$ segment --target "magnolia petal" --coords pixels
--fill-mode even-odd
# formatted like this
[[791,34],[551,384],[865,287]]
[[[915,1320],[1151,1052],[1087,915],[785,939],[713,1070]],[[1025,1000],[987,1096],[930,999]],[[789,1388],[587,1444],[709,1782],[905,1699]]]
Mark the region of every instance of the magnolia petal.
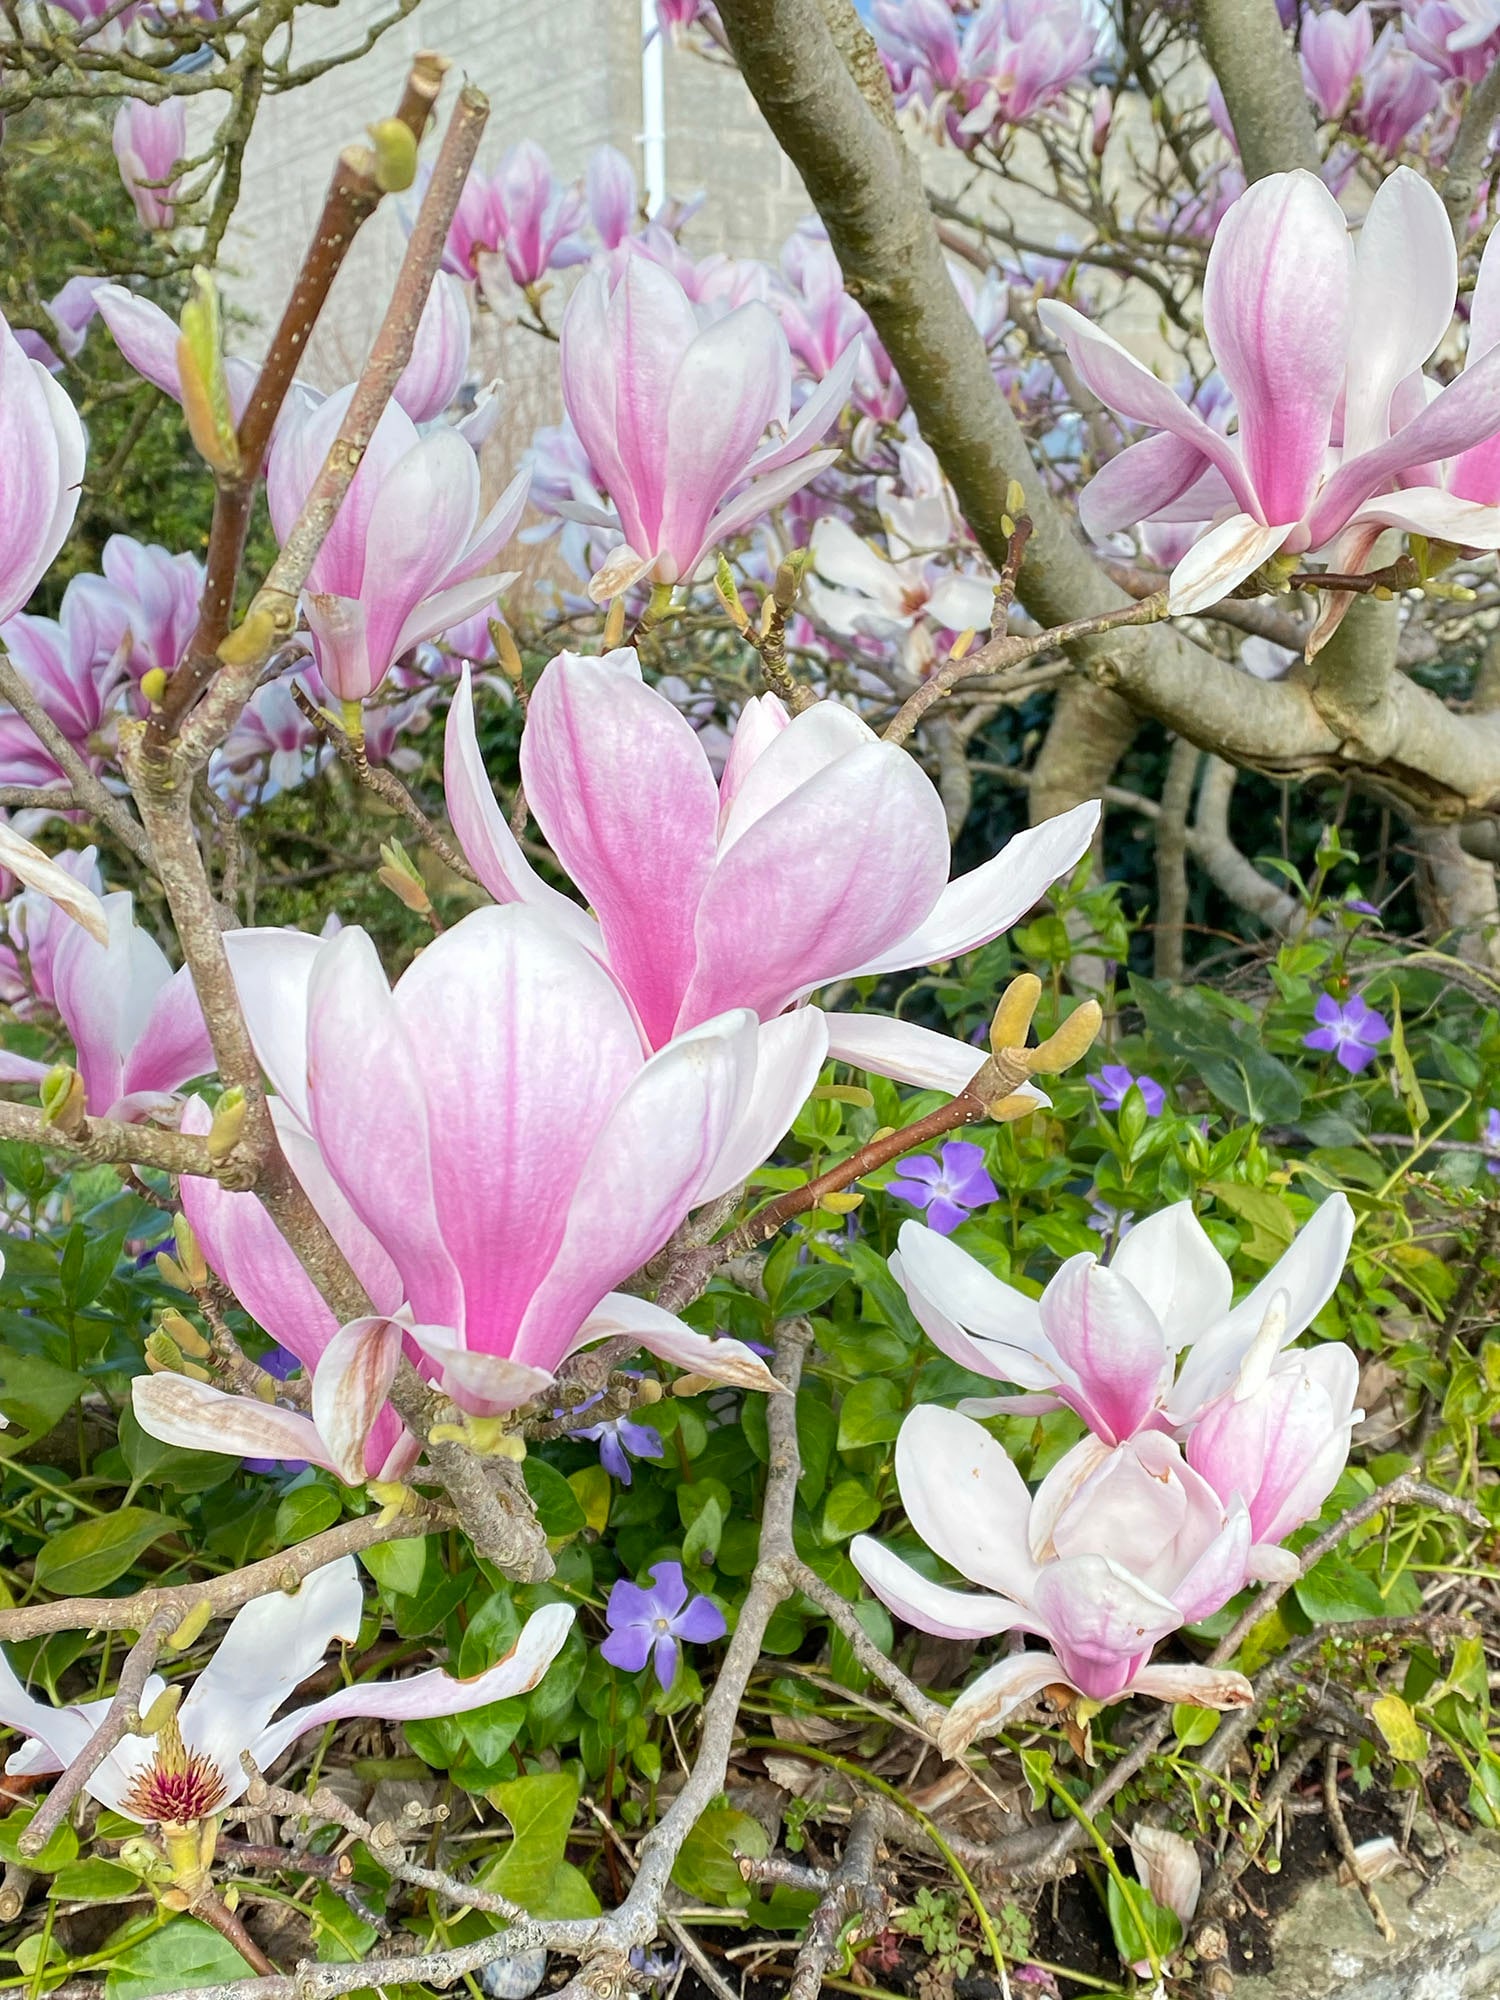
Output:
[[1027,1547],[1027,1523],[1031,1502],[1025,1483],[1003,1446],[972,1420],[936,1405],[919,1405],[908,1414],[898,1436],[895,1455],[897,1482],[909,1521],[925,1543],[968,1580],[1019,1603],[1029,1603],[1039,1574]]
[[550,1372],[499,1355],[466,1348],[453,1327],[404,1323],[404,1334],[437,1366],[444,1388],[463,1409],[474,1415],[497,1415],[522,1406],[546,1389],[554,1379]]
[[1222,1711],[1252,1706],[1255,1691],[1245,1676],[1232,1670],[1195,1664],[1151,1663],[1137,1672],[1128,1691],[1174,1704],[1186,1703]]
[[1127,447],[1104,464],[1079,494],[1079,519],[1087,535],[1100,541],[1122,530],[1131,530],[1175,503],[1194,486],[1211,463],[1198,443],[1164,430]]
[[1417,486],[1364,501],[1350,526],[1369,524],[1366,530],[1371,547],[1381,527],[1390,527],[1462,547],[1489,551],[1500,549],[1500,507],[1490,502],[1460,498],[1437,487]]
[[981,1068],[985,1054],[971,1043],[915,1024],[879,1014],[828,1013],[824,1016],[829,1030],[828,1052],[836,1061],[919,1088],[939,1090],[952,1098],[959,1095]]
[[1081,1387],[1085,1420],[1112,1444],[1122,1442],[1144,1423],[1153,1408],[1169,1359],[1169,1349],[1159,1321],[1147,1302],[1123,1274],[1099,1264],[1090,1253],[1081,1253],[1065,1261],[1045,1289],[1039,1308],[1042,1331]]
[[1264,526],[1249,514],[1236,514],[1209,531],[1175,567],[1169,580],[1169,614],[1176,616],[1202,611],[1218,603],[1280,549],[1292,531],[1292,524]]
[[760,1025],[756,1040],[755,1074],[746,1105],[733,1126],[713,1169],[695,1192],[695,1205],[711,1201],[738,1185],[771,1156],[811,1094],[828,1051],[826,1017],[809,1006]]
[[14,874],[21,883],[47,897],[103,947],[111,943],[108,917],[99,897],[8,824],[0,823],[0,866]]
[[334,1470],[348,1485],[361,1485],[367,1476],[366,1443],[388,1396],[402,1352],[402,1325],[385,1316],[367,1316],[346,1323],[327,1345],[312,1375],[312,1416]]
[[187,1450],[241,1456],[307,1461],[335,1469],[315,1424],[306,1415],[249,1397],[234,1395],[189,1377],[165,1372],[134,1377],[131,1384],[133,1412],[142,1430],[157,1440]]
[[[1059,1378],[1050,1346],[1044,1334],[1038,1302],[998,1279],[966,1251],[921,1223],[904,1221],[899,1232],[900,1282],[920,1322],[926,1327],[925,1309],[929,1306],[991,1348],[993,1358],[984,1373],[1000,1373],[1028,1388],[1050,1389]],[[1030,1375],[1010,1372],[1013,1364],[1020,1365],[1024,1356],[1033,1358]]]
[[528,1619],[511,1653],[485,1672],[468,1679],[458,1679],[437,1668],[397,1682],[357,1683],[295,1712],[263,1729],[250,1746],[256,1764],[264,1770],[299,1736],[334,1720],[363,1717],[396,1721],[464,1713],[493,1702],[529,1692],[540,1681],[568,1638],[576,1614],[569,1604],[545,1604]]
[[689,1328],[682,1320],[651,1302],[629,1294],[615,1292],[607,1295],[584,1323],[568,1351],[573,1352],[604,1338],[629,1337],[654,1355],[692,1373],[759,1392],[785,1393],[784,1386],[755,1351],[740,1341],[726,1337],[710,1338]]
[[348,1555],[307,1575],[293,1594],[276,1589],[241,1608],[177,1714],[186,1748],[211,1758],[225,1775],[229,1802],[240,1796],[249,1780],[240,1763],[240,1751],[254,1745],[259,1734],[296,1687],[321,1665],[329,1644],[338,1639],[351,1644],[359,1637],[364,1598],[354,1557]]
[[943,1756],[958,1759],[977,1737],[998,1730],[1010,1715],[1049,1686],[1067,1683],[1067,1676],[1058,1657],[1048,1650],[1013,1653],[973,1681],[952,1705],[937,1730],[935,1740]]
[[1025,1617],[1024,1608],[1006,1597],[960,1591],[931,1581],[874,1537],[859,1534],[849,1546],[849,1556],[860,1575],[875,1595],[903,1620],[918,1629],[952,1639],[977,1639],[1014,1629]]
[[1457,258],[1452,231],[1437,190],[1409,167],[1401,166],[1380,183],[1361,225],[1357,242],[1353,304],[1345,361],[1346,390],[1342,450],[1348,458],[1385,441],[1390,431],[1390,404],[1399,383],[1423,367],[1447,333],[1457,286]]
[[1109,1269],[1130,1283],[1152,1309],[1173,1349],[1188,1344],[1229,1310],[1233,1285],[1231,1272],[1198,1221],[1189,1200],[1165,1208],[1136,1224],[1114,1250]]
[[312,970],[326,940],[297,930],[266,927],[226,931],[225,947],[258,1061],[277,1094],[288,1103],[304,1127],[311,1127],[307,1090],[307,1003]]

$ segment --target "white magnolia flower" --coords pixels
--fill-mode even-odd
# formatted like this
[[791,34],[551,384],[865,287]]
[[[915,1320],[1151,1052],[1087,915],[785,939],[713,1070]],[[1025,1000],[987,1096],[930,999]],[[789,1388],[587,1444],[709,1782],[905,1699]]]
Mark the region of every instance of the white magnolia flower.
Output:
[[[561,1648],[574,1619],[571,1606],[546,1604],[528,1620],[510,1654],[485,1672],[464,1680],[436,1668],[404,1680],[355,1684],[273,1721],[296,1687],[320,1666],[330,1641],[357,1638],[364,1601],[353,1556],[343,1558],[309,1575],[294,1595],[276,1591],[239,1610],[213,1657],[175,1711],[152,1735],[126,1735],[86,1782],[85,1790],[102,1805],[142,1823],[185,1828],[211,1817],[243,1795],[249,1780],[240,1758],[246,1750],[264,1770],[301,1734],[335,1720],[357,1717],[399,1720],[461,1713],[535,1688]],[[53,1707],[32,1698],[0,1654],[0,1720],[29,1738],[6,1762],[7,1774],[38,1775],[61,1771],[84,1751],[110,1707],[108,1699]],[[146,1682],[139,1706],[145,1715],[167,1687],[155,1674]]]

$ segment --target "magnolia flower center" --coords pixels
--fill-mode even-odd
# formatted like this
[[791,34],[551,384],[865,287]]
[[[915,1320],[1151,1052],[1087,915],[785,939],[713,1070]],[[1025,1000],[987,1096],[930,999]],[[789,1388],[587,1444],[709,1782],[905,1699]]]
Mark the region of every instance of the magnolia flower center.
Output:
[[211,1758],[186,1750],[174,1715],[157,1732],[157,1749],[151,1763],[138,1774],[123,1802],[125,1812],[141,1820],[166,1825],[189,1826],[211,1815],[227,1796],[223,1772]]

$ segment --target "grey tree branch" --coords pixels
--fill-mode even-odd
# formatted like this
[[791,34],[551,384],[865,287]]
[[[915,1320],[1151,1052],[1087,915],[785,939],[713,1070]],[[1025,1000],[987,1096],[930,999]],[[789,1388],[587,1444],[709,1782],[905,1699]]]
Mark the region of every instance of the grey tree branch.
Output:
[[19,1141],[66,1154],[82,1162],[142,1165],[171,1173],[215,1177],[215,1169],[209,1157],[206,1138],[174,1132],[153,1125],[125,1123],[101,1118],[84,1118],[74,1130],[64,1132],[46,1120],[40,1110],[8,1101],[0,1101],[0,1139]]
[[90,813],[149,871],[154,872],[154,863],[144,829],[106,787],[46,711],[9,656],[0,651],[0,694],[20,714],[68,780],[73,802]]
[[1304,90],[1297,60],[1280,21],[1275,0],[1196,0],[1194,9],[1208,61],[1223,91],[1247,179],[1254,181],[1276,172],[1297,168],[1317,173],[1320,162],[1312,110]]
[[1469,222],[1489,158],[1495,128],[1500,119],[1500,64],[1492,65],[1467,98],[1456,137],[1447,158],[1441,193],[1461,252],[1469,234]]
[[1187,854],[1187,821],[1201,757],[1197,746],[1179,737],[1172,746],[1156,827],[1156,905],[1154,913],[1154,972],[1157,979],[1176,981],[1184,976],[1184,939],[1188,905]]

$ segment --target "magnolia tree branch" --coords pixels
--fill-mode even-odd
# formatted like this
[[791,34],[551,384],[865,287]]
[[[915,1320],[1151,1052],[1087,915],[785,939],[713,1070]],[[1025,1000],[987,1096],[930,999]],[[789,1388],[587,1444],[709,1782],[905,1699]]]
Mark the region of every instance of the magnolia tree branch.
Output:
[[391,1541],[409,1539],[452,1525],[452,1514],[413,1496],[404,1510],[380,1510],[342,1523],[261,1561],[217,1577],[176,1585],[149,1588],[128,1597],[78,1597],[0,1610],[0,1642],[14,1643],[61,1631],[143,1632],[159,1617],[170,1619],[169,1633],[206,1602],[215,1617],[226,1617],[254,1600],[278,1590],[294,1590],[306,1575],[343,1557]]
[[146,1124],[132,1124],[101,1118],[84,1118],[66,1132],[47,1120],[39,1109],[0,1100],[0,1139],[33,1144],[85,1162],[143,1166],[171,1173],[216,1177],[216,1169],[210,1158],[206,1138],[181,1133]]
[[[361,226],[375,212],[385,191],[377,173],[377,156],[366,146],[350,146],[339,155],[317,226],[237,430],[238,466],[218,475],[198,623],[184,660],[173,675],[152,727],[159,742],[169,737],[218,668],[218,649],[228,632],[252,502],[272,430],[333,283]],[[448,66],[445,58],[423,51],[414,60],[395,116],[417,142],[422,138]]]
[[1299,168],[1316,174],[1321,164],[1311,106],[1304,90],[1298,61],[1280,21],[1275,0],[1195,0],[1194,11],[1208,63],[1220,83],[1247,179],[1253,182],[1273,173]]
[[219,647],[220,669],[178,738],[191,769],[203,764],[237,718],[271,654],[295,629],[299,594],[411,354],[422,313],[443,256],[447,235],[489,114],[487,98],[469,83],[459,93],[400,267],[389,305],[328,456],[266,579],[255,594],[243,625]]
[[1469,234],[1471,218],[1491,154],[1494,131],[1500,119],[1500,64],[1492,64],[1478,84],[1471,88],[1453,144],[1448,152],[1441,192],[1460,252],[1464,247]]

